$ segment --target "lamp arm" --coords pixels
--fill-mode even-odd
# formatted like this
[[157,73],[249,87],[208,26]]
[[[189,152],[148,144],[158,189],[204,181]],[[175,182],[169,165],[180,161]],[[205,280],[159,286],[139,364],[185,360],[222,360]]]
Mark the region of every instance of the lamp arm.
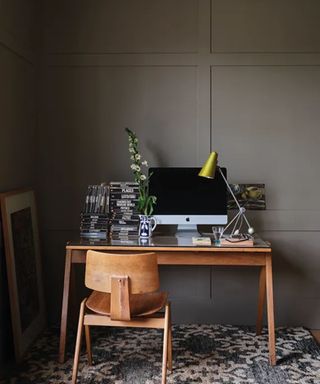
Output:
[[[221,169],[218,165],[217,167],[218,169],[220,174],[222,177],[228,189],[228,190],[233,198],[239,210],[239,212],[236,216],[240,215],[239,216],[238,219],[242,216],[246,222],[250,232],[250,230],[252,228],[254,233],[254,230],[249,223],[245,215],[245,208],[240,206],[240,205],[230,186]],[[229,226],[228,224],[227,228]],[[238,223],[238,220],[237,221]]]
[[220,167],[218,165],[218,169],[227,187],[235,202],[240,212],[242,211],[242,209],[232,190],[229,184],[222,171]]
[[[232,225],[235,220],[236,222],[237,223],[240,216],[241,216],[241,212],[239,211],[231,220],[224,228],[223,233]],[[234,231],[235,230],[232,230],[232,234]]]
[[236,216],[237,216],[237,219],[233,227],[231,234],[231,236],[234,234],[237,228],[239,221],[240,220],[239,230],[241,229],[242,225],[242,220],[243,222],[242,218],[243,216],[240,211]]
[[246,222],[247,225],[249,229],[252,228],[253,228],[249,223],[247,219],[245,214],[243,212],[242,216]]

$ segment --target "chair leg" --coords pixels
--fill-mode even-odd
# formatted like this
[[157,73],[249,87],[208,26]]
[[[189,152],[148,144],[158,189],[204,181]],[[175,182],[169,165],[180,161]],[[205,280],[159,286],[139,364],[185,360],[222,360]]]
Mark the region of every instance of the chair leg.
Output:
[[86,346],[88,358],[88,364],[91,365],[92,365],[92,355],[91,340],[90,329],[89,325],[85,325],[85,332]]
[[172,370],[172,332],[171,313],[171,307],[169,302],[168,304],[169,315],[168,334],[168,354],[167,363],[167,367],[171,372]]
[[72,384],[76,384],[77,380],[78,367],[80,351],[81,346],[81,342],[83,326],[84,312],[86,299],[84,299],[81,304],[80,309],[79,319],[78,326],[76,343],[75,350],[74,361],[72,379]]
[[162,372],[162,384],[166,384],[166,373],[167,369],[168,351],[168,339],[169,319],[169,306],[167,303],[165,309],[164,328],[164,332],[163,349],[163,353]]

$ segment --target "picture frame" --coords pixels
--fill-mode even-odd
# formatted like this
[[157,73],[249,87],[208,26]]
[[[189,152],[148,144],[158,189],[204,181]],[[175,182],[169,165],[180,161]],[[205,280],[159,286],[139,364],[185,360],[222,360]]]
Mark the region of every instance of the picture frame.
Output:
[[43,329],[45,325],[45,305],[41,266],[38,224],[37,219],[35,197],[34,191],[30,189],[0,194],[1,210],[4,243],[7,271],[10,306],[14,348],[16,361],[20,361],[31,344]]
[[[266,210],[266,201],[265,184],[248,183],[246,184],[229,184],[241,207],[243,207],[247,210]],[[233,198],[229,192],[228,195],[228,199],[227,206],[229,210],[234,209],[238,209],[236,204]]]

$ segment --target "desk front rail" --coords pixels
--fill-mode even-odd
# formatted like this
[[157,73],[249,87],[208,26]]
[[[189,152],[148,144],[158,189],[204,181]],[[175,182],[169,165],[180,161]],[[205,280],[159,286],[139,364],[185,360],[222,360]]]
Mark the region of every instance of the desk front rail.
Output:
[[[204,265],[217,266],[221,265],[226,266],[230,265],[237,266],[262,266],[266,265],[266,258],[265,253],[252,253],[254,252],[246,253],[245,251],[237,252],[232,251],[220,253],[218,252],[203,252],[186,250],[172,251],[165,249],[167,250],[152,250],[152,252],[157,253],[158,265]],[[72,263],[86,263],[86,251],[77,249],[72,250]],[[128,253],[136,252],[136,250],[120,250],[122,251],[117,250],[116,253]],[[113,250],[109,250],[109,252],[116,252]],[[141,248],[139,250],[141,253]],[[150,249],[148,249],[149,253]]]

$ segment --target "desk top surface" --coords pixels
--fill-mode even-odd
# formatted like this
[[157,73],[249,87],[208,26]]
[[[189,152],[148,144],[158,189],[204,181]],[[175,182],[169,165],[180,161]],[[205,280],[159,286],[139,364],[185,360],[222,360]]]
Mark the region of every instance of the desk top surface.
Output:
[[[163,236],[154,236],[148,239],[113,240],[113,239],[104,240],[86,239],[80,239],[68,242],[67,248],[77,249],[78,248],[87,249],[91,248],[122,249],[126,249],[130,250],[135,249],[140,249],[144,248],[158,250],[164,250],[173,249],[177,251],[186,249],[204,251],[226,251],[231,249],[235,251],[241,251],[245,250],[258,251],[258,249],[262,251],[267,252],[271,250],[271,246],[269,242],[265,241],[258,237],[255,237],[253,246],[248,246],[241,242],[229,244],[228,246],[224,245],[216,245],[211,242],[211,245],[201,244],[194,244],[192,240],[193,235],[187,234],[189,235]],[[192,234],[196,237],[199,237],[199,234]]]

